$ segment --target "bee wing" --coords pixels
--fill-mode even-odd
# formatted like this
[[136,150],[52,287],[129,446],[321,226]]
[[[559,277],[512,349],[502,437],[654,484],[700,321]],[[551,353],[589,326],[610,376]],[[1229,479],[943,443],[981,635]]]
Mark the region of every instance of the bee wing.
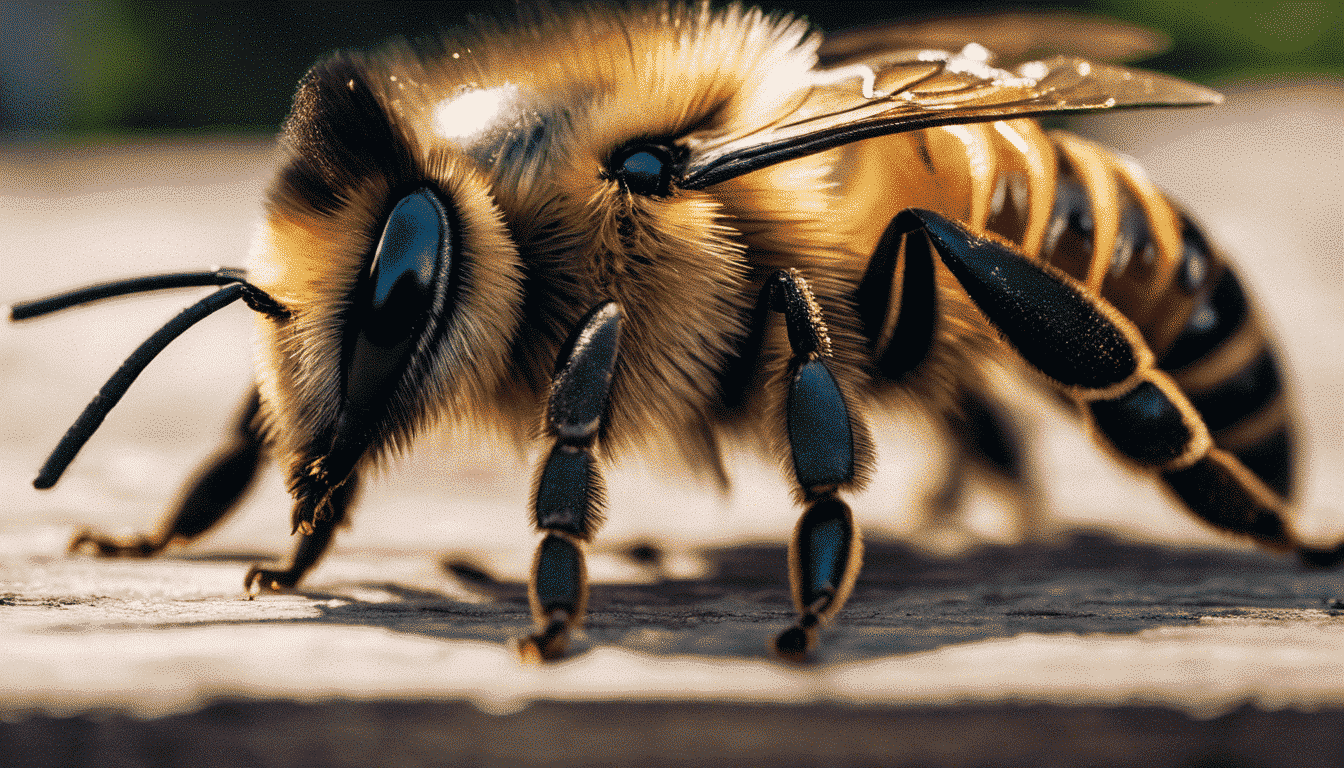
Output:
[[774,122],[738,132],[701,132],[684,137],[688,158],[677,187],[698,190],[761,168],[867,138],[949,124],[960,124],[1056,113],[1097,111],[1125,107],[1191,106],[1220,103],[1222,96],[1208,89],[1163,75],[1070,57],[1027,62],[1010,71],[988,65],[988,50],[971,44],[957,55],[935,50],[886,54],[842,66],[815,70],[795,93],[794,106]]
[[1018,62],[1058,55],[1081,56],[1095,61],[1118,62],[1136,61],[1167,51],[1171,40],[1160,32],[1108,19],[1061,12],[1019,12],[1015,13],[958,16],[881,23],[828,34],[818,50],[819,65],[827,69],[858,63],[895,51],[928,49],[959,50],[968,43],[975,42],[993,52],[997,62]]

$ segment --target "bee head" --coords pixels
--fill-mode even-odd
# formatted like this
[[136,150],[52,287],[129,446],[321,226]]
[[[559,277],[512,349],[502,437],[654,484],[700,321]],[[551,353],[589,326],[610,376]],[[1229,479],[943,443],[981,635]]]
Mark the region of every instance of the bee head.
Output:
[[282,139],[288,156],[269,194],[267,215],[248,268],[251,280],[290,310],[286,322],[260,320],[259,382],[266,433],[306,516],[321,515],[325,499],[359,467],[405,447],[418,432],[443,418],[487,420],[485,405],[507,377],[507,357],[521,305],[521,272],[516,249],[483,180],[469,165],[447,152],[420,149],[397,127],[371,87],[367,65],[355,56],[338,56],[314,68],[301,85]]

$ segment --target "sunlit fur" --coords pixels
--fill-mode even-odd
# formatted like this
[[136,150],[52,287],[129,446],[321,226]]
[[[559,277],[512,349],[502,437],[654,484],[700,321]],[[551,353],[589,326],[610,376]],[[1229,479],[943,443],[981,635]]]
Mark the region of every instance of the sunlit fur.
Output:
[[[1060,155],[1076,152],[1077,139],[1047,135],[1031,120],[941,127],[871,139],[758,170],[703,189],[646,197],[627,192],[610,172],[613,152],[641,139],[672,146],[685,135],[746,134],[781,119],[798,106],[798,85],[816,65],[819,40],[801,20],[741,8],[657,4],[535,9],[511,25],[483,22],[418,47],[399,43],[371,54],[341,54],[315,67],[302,84],[283,137],[290,154],[269,196],[268,216],[249,268],[255,282],[295,312],[288,326],[262,318],[258,367],[265,431],[292,479],[321,472],[323,436],[340,405],[342,320],[389,207],[418,184],[442,191],[460,220],[462,282],[443,335],[417,352],[364,463],[376,462],[439,421],[496,431],[526,447],[539,431],[546,393],[562,343],[583,313],[602,300],[619,301],[624,313],[621,349],[597,447],[606,458],[636,448],[724,483],[723,441],[764,449],[789,464],[784,412],[790,351],[780,323],[773,324],[749,382],[724,381],[725,365],[739,354],[762,281],[778,268],[796,268],[810,283],[835,351],[827,363],[850,404],[856,452],[854,487],[862,486],[872,468],[868,434],[860,414],[875,407],[948,412],[962,389],[979,387],[980,367],[988,359],[1019,366],[947,270],[936,263],[938,325],[933,347],[919,368],[896,382],[879,375],[852,300],[881,231],[897,212],[912,207],[934,210],[1041,258]],[[1108,154],[1097,161],[1105,173],[1087,182],[1097,195],[1119,185],[1132,189],[1154,221],[1162,265],[1180,258],[1168,205],[1124,162]],[[997,233],[992,226],[1012,196],[995,188],[1014,173],[1023,231]],[[1189,298],[1171,308],[1161,332],[1141,326],[1150,343],[1168,338],[1191,308]],[[1105,253],[1115,231],[1114,213],[1099,199],[1096,253]],[[738,405],[726,405],[723,388],[740,387],[748,394]],[[1105,299],[1110,290],[1073,275]],[[1086,267],[1105,269],[1105,258],[1088,257]],[[1152,295],[1174,294],[1155,280]]]
[[[717,370],[734,349],[765,269],[812,264],[822,274],[854,256],[826,220],[834,203],[828,156],[821,155],[741,177],[707,192],[687,192],[664,198],[634,198],[606,173],[610,152],[635,138],[673,138],[693,128],[759,124],[788,107],[787,96],[814,60],[816,40],[798,20],[748,10],[650,6],[638,9],[571,9],[513,30],[484,24],[421,50],[402,45],[346,61],[361,74],[418,174],[450,195],[464,221],[467,301],[454,309],[456,319],[429,374],[409,387],[386,445],[398,446],[439,417],[492,426],[520,439],[534,433],[559,346],[583,312],[603,298],[619,301],[626,312],[620,360],[601,443],[606,452],[658,445],[692,468],[721,476]],[[278,181],[249,271],[257,283],[296,312],[288,328],[261,320],[260,377],[267,431],[282,463],[296,473],[312,440],[334,419],[339,396],[341,316],[394,194],[405,185],[378,171],[334,169],[340,204],[321,206]],[[545,134],[531,150],[484,158],[435,131],[434,108],[469,84],[472,88],[516,87],[527,108],[544,117]],[[844,349],[836,373],[848,390],[860,389],[862,356],[847,311],[837,304],[832,330]],[[327,149],[323,136],[302,146],[317,119],[343,119],[342,114],[307,115],[302,91],[285,137],[295,158]],[[322,79],[320,64],[307,82]]]
[[[388,190],[377,188],[376,181],[368,187],[353,191],[338,217],[324,217],[290,203],[282,211],[274,201],[253,252],[251,276],[294,313],[290,323],[259,322],[258,385],[265,405],[261,417],[276,455],[287,467],[295,468],[315,435],[335,419],[340,406],[341,349],[344,330],[341,316],[380,229]],[[466,272],[451,328],[431,349],[424,342],[415,357],[421,369],[418,381],[400,389],[392,406],[395,419],[387,440],[398,449],[404,448],[418,430],[442,418],[488,421],[494,412],[486,406],[505,370],[508,345],[518,323],[521,276],[517,253],[479,178],[461,164],[435,157],[433,180],[458,203],[463,231],[462,267]]]

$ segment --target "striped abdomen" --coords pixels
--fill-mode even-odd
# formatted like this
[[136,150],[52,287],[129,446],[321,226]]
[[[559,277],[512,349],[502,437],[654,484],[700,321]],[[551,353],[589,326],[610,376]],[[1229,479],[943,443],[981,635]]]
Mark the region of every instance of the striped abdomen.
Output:
[[1025,252],[1056,266],[1114,305],[1139,327],[1162,369],[1169,372],[1203,416],[1217,445],[1235,455],[1284,498],[1292,492],[1291,425],[1275,353],[1233,269],[1186,216],[1178,211],[1131,161],[1066,133],[1043,134],[1033,123],[1018,121],[981,127],[963,126],[973,132],[1017,139],[997,141],[992,185],[982,182],[977,191],[984,197],[985,228],[1020,244]]
[[[1284,498],[1292,492],[1291,425],[1275,354],[1233,270],[1190,221],[1172,205],[1133,162],[1068,133],[1046,133],[1033,120],[951,125],[853,144],[839,170],[849,212],[864,234],[855,239],[858,253],[872,254],[881,228],[904,208],[930,209],[967,225],[973,231],[990,231],[1016,244],[1026,255],[1049,262],[1112,304],[1137,325],[1162,369],[1170,373],[1204,418],[1217,445],[1233,454]],[[943,315],[959,309],[950,301],[938,311]]]

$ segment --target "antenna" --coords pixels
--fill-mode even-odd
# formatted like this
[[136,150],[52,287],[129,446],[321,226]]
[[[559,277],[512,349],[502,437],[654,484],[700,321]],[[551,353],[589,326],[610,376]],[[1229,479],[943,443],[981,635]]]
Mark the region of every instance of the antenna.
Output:
[[253,309],[277,320],[287,320],[291,314],[267,293],[247,282],[245,269],[221,268],[212,271],[156,275],[98,284],[36,300],[11,305],[10,320],[20,321],[112,297],[158,290],[215,285],[225,286],[185,309],[142,343],[107,381],[68,430],[46,461],[33,483],[36,488],[45,489],[54,486],[81,448],[86,443],[143,370],[167,345],[199,321],[241,298]]

